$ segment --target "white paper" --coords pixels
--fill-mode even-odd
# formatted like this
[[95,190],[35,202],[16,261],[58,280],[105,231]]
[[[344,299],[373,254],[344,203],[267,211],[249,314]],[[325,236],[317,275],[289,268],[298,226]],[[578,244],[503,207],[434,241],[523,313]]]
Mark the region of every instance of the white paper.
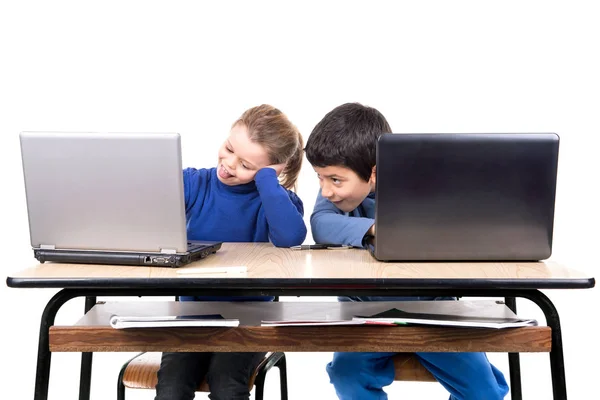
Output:
[[221,319],[223,318],[208,319],[204,318],[205,316],[185,316],[123,316],[113,315],[110,319],[110,325],[116,329],[139,328],[172,327],[234,327],[239,326],[239,320],[235,319]]

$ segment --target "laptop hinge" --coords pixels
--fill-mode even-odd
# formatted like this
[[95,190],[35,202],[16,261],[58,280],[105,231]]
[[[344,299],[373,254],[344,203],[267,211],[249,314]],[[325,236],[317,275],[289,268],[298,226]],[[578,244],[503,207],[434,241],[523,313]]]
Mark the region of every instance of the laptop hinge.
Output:
[[161,248],[160,253],[167,254],[175,254],[178,252],[174,249],[165,249]]
[[55,245],[40,244],[40,249],[50,250],[54,250],[55,249]]

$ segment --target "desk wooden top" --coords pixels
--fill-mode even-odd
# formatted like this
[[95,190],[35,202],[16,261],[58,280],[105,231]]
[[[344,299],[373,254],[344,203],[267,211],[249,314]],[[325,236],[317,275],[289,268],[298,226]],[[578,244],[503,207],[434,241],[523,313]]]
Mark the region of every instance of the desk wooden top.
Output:
[[[408,288],[507,288],[530,289],[559,288],[589,288],[595,286],[594,278],[551,261],[541,262],[380,262],[374,259],[368,251],[360,249],[326,250],[294,250],[279,248],[267,243],[225,243],[217,253],[199,261],[178,269],[173,268],[51,263],[39,264],[8,276],[7,286],[16,287],[93,288],[191,288],[227,288],[278,289],[305,287],[353,287],[384,286],[397,289]],[[247,266],[247,274],[228,274],[182,273],[177,271],[182,270],[226,266]]]

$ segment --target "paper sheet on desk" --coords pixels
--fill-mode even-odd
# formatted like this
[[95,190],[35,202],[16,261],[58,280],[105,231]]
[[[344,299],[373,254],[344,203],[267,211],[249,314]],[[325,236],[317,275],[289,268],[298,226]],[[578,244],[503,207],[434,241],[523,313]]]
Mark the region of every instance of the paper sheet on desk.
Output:
[[181,268],[176,271],[179,274],[228,274],[239,275],[244,276],[247,271],[247,266],[224,266],[222,267],[187,267]]

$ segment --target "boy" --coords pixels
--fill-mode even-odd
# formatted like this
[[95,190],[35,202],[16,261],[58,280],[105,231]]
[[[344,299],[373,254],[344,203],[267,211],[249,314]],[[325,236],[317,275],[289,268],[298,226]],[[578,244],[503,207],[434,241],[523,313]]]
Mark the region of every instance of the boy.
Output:
[[[366,248],[366,242],[376,234],[374,225],[376,172],[376,146],[379,135],[393,132],[384,117],[378,110],[355,103],[347,103],[336,108],[327,114],[316,126],[309,137],[305,150],[307,158],[319,177],[321,189],[311,216],[311,226],[314,240],[318,243],[334,243]],[[450,400],[502,400],[508,392],[508,386],[502,373],[491,364],[484,353],[416,353],[422,363],[450,393]],[[382,388],[394,382],[394,367],[392,359],[395,353],[335,353],[332,361],[327,366],[327,371],[338,396],[342,400],[376,400],[388,399]],[[341,301],[377,301],[435,300],[431,298],[367,297],[350,297]]]

